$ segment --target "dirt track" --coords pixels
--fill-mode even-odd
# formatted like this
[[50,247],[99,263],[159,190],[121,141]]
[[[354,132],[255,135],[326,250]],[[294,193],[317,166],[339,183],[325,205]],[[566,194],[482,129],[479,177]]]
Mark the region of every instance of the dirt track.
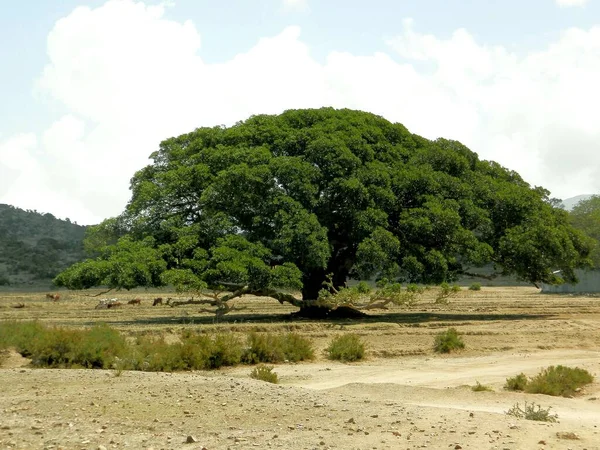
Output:
[[[408,311],[386,312],[376,320],[327,323],[301,322],[285,323],[236,317],[227,323],[184,325],[233,331],[293,329],[312,338],[318,350],[324,348],[333,335],[350,331],[360,333],[369,346],[370,359],[353,365],[325,361],[319,350],[316,362],[276,366],[282,384],[272,385],[249,379],[250,368],[243,366],[215,372],[166,374],[126,372],[117,377],[113,371],[47,370],[19,367],[27,362],[13,354],[0,370],[0,448],[137,448],[244,449],[248,448],[335,449],[600,449],[600,383],[591,384],[575,399],[507,392],[501,389],[507,377],[522,372],[532,376],[545,366],[558,364],[581,367],[600,376],[600,303],[598,299],[532,295],[536,292],[524,288],[491,290],[458,298],[443,310],[426,303]],[[0,318],[28,313],[53,323],[80,325],[87,300],[73,300],[71,307],[31,302],[27,311],[0,309]],[[115,311],[105,315],[109,323],[128,331],[124,322],[161,328],[169,317],[181,317],[181,310],[145,308]],[[468,350],[456,355],[440,356],[430,351],[434,333],[453,325],[463,334]],[[539,404],[559,415],[559,423],[549,424],[516,419],[503,413],[513,405],[526,401]],[[478,381],[493,388],[495,392],[472,392],[470,387]],[[166,315],[164,321],[141,319],[159,311]],[[196,437],[197,443],[183,444],[189,435]]]

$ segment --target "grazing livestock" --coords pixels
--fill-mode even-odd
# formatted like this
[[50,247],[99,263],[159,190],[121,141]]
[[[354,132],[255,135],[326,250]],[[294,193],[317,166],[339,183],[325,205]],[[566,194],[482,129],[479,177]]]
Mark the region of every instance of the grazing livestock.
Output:
[[60,300],[60,294],[48,294],[50,293],[46,294],[46,299],[54,301],[56,301]]
[[133,299],[129,301],[128,300],[128,304],[135,305],[141,305],[141,299],[137,298],[136,298],[134,299]]
[[162,301],[164,300],[160,297],[154,299],[153,306],[162,305]]
[[95,309],[106,309],[118,307],[122,305],[118,300],[117,298],[114,298],[110,299],[100,299],[98,305],[96,305]]

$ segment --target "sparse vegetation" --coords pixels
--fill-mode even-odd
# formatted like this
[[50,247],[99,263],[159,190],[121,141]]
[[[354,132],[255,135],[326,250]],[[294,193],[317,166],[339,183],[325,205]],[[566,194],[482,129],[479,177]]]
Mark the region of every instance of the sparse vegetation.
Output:
[[451,285],[445,282],[439,286],[439,290],[436,293],[434,302],[437,304],[448,304],[450,298],[456,295],[460,291],[460,287],[457,284]]
[[465,344],[455,328],[449,328],[447,331],[440,333],[435,337],[434,346],[434,351],[437,353],[448,353],[465,348]]
[[168,343],[163,336],[142,335],[137,337],[134,342],[129,342],[117,331],[105,325],[98,325],[86,330],[47,327],[37,322],[5,322],[0,329],[0,349],[13,347],[24,356],[31,358],[33,366],[44,367],[74,367],[114,369],[117,377],[125,370],[162,371],[208,370],[245,363],[253,364],[269,362],[298,361],[312,359],[314,355],[312,344],[308,339],[294,333],[276,334],[261,334],[255,333],[248,335],[246,347],[239,338],[231,333],[216,333],[212,335],[193,334],[188,331],[181,334],[178,342]]
[[527,420],[539,421],[548,422],[556,422],[559,416],[555,414],[554,415],[550,414],[551,406],[546,409],[542,408],[541,405],[537,405],[534,403],[528,404],[526,401],[523,408],[519,407],[519,403],[516,404],[505,413],[508,415],[513,416],[519,418],[523,418]]
[[278,384],[278,376],[276,372],[273,372],[273,367],[271,366],[259,365],[252,370],[250,374],[251,378],[271,383]]
[[477,392],[493,391],[493,390],[490,386],[484,385],[482,385],[478,380],[475,385],[471,387],[472,391]]
[[247,339],[247,346],[242,357],[243,362],[253,364],[261,362],[270,363],[275,363],[287,361],[294,362],[314,359],[314,351],[312,347],[312,343],[307,339],[295,333],[278,334],[250,333]]
[[579,389],[585,385],[593,382],[593,376],[586,370],[579,368],[572,368],[559,365],[557,366],[551,366],[543,370],[537,375],[528,381],[525,391],[529,393],[538,393],[547,395],[569,397],[574,395]]
[[543,370],[537,375],[529,379],[522,373],[512,378],[508,378],[505,385],[505,389],[513,391],[524,391],[529,393],[568,397],[575,395],[578,390],[585,385],[593,382],[594,378],[587,370],[579,368],[572,368],[559,365],[557,366],[551,366]]
[[337,360],[345,362],[351,362],[363,359],[365,355],[365,345],[359,336],[355,334],[343,334],[345,335],[338,336],[333,339],[326,350],[328,358],[333,360]]
[[506,390],[513,391],[524,391],[528,381],[526,375],[521,373],[512,378],[507,378],[506,383],[504,387]]
[[482,286],[481,287],[481,283],[477,282],[475,282],[471,284],[468,289],[472,291],[480,291]]

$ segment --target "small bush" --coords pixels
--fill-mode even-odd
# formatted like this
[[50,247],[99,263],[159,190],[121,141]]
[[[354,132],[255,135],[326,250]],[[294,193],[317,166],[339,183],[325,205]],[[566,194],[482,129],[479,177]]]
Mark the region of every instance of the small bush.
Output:
[[510,391],[524,391],[526,386],[528,382],[526,375],[521,373],[514,377],[507,378],[506,383],[503,388]]
[[456,329],[450,327],[447,331],[436,335],[434,343],[434,351],[438,353],[449,353],[456,350],[463,349],[465,345],[458,333]]
[[435,304],[448,304],[450,298],[456,295],[460,291],[460,287],[457,284],[451,285],[445,282],[438,287],[440,288],[435,297]]
[[251,378],[271,383],[278,384],[278,377],[277,373],[273,372],[273,367],[271,366],[259,365],[252,370],[250,374]]
[[296,333],[287,333],[281,338],[282,340],[281,344],[285,355],[285,360],[292,362],[310,360],[314,359],[314,351],[312,342],[308,339]]
[[475,282],[471,284],[468,289],[472,291],[480,291],[481,289],[481,283],[477,282]]
[[518,403],[516,404],[505,413],[508,415],[513,416],[519,418],[523,418],[528,420],[548,422],[556,422],[558,417],[559,416],[555,414],[551,416],[550,411],[551,407],[544,409],[539,405],[534,404],[536,403],[529,404],[525,402],[523,410]]
[[290,333],[278,335],[270,334],[251,333],[247,339],[247,347],[242,356],[242,361],[249,364],[264,363],[276,363],[286,361],[290,361],[295,362],[299,361],[310,360],[314,358],[314,352],[311,341],[295,333]]
[[243,350],[241,342],[232,334],[217,334],[210,342],[208,349],[205,365],[205,369],[216,369],[225,366],[232,366],[240,363],[242,358]]
[[350,362],[363,359],[365,354],[365,346],[358,335],[354,334],[346,334],[336,337],[332,340],[326,351],[329,359]]
[[578,389],[587,384],[592,383],[594,378],[588,371],[578,368],[572,368],[559,365],[557,366],[551,366],[543,370],[537,375],[529,380],[525,389],[527,393],[537,393],[555,396],[569,397],[574,395]]
[[83,332],[77,346],[74,347],[72,353],[72,362],[86,368],[99,368],[106,369],[112,366],[116,357],[125,354],[127,346],[125,338],[117,331],[104,324],[95,326],[88,330]]
[[473,386],[471,387],[472,391],[476,392],[493,391],[493,390],[490,386],[484,385],[483,385],[478,381],[477,381],[475,386]]

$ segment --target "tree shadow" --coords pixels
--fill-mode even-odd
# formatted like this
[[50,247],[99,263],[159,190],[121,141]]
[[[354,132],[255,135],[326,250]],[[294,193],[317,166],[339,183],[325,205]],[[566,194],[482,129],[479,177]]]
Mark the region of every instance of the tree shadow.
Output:
[[[342,318],[328,318],[318,319],[301,317],[291,313],[279,314],[241,313],[225,315],[219,318],[209,315],[163,316],[151,318],[134,318],[127,320],[120,320],[110,321],[110,325],[127,326],[153,325],[158,326],[197,325],[275,324],[285,324],[314,322],[328,324],[393,323],[400,325],[416,326],[438,322],[450,324],[464,322],[522,321],[531,321],[549,319],[558,316],[554,314],[493,314],[428,312],[394,312],[380,314],[366,315],[362,317]],[[96,322],[88,322],[87,325],[94,325]]]
[[484,314],[470,313],[455,313],[433,312],[397,312],[374,315],[366,317],[363,321],[368,322],[381,322],[403,324],[416,324],[438,322],[481,322],[504,321],[525,321],[549,319],[558,315],[554,314],[525,314],[521,313],[517,314],[488,313]]

